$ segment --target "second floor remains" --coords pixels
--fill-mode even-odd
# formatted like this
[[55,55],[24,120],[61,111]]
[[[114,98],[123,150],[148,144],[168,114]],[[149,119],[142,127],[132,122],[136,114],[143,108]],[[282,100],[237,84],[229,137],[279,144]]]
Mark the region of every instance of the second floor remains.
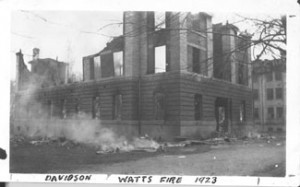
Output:
[[84,81],[90,81],[122,76],[146,76],[150,74],[165,73],[173,71],[183,71],[189,73],[199,74],[204,77],[224,80],[236,84],[251,86],[251,57],[250,53],[251,37],[249,34],[240,32],[238,28],[231,24],[212,24],[212,16],[206,13],[199,13],[193,14],[189,12],[125,12],[123,16],[123,35],[115,38],[103,49],[99,52],[89,56],[83,57],[83,77]]

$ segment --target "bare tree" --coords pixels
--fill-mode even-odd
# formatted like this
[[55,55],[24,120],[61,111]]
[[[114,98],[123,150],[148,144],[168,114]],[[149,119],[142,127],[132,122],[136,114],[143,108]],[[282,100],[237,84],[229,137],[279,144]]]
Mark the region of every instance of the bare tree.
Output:
[[246,20],[251,22],[255,25],[256,29],[256,30],[253,34],[252,32],[253,37],[252,40],[253,46],[252,51],[256,54],[257,54],[254,58],[254,60],[258,60],[265,54],[273,56],[273,58],[285,58],[286,50],[286,16],[282,16],[279,18],[274,18],[262,20],[263,19],[261,19],[242,17]]
[[[240,20],[229,24],[238,26],[240,24],[244,24],[251,25],[252,29],[254,29],[252,32],[248,33],[252,38],[251,42],[241,46],[237,46],[234,50],[228,52],[229,54],[241,50],[248,48],[252,48],[252,56],[253,60],[258,60],[264,58],[265,56],[272,57],[275,59],[281,58],[285,58],[284,54],[286,54],[286,16],[276,17],[255,18],[238,15],[236,16],[240,18]],[[139,29],[144,26],[149,27],[146,23],[142,23],[139,28],[123,34],[124,37],[137,37],[140,33]],[[200,30],[197,32],[218,34],[227,35],[231,34],[220,33],[216,33],[212,28],[208,28],[205,30]],[[167,30],[173,30],[175,29],[184,30],[190,33],[191,29],[189,28],[164,28]],[[158,23],[151,29],[154,31],[148,31],[150,34],[156,31],[156,27],[158,27],[166,23],[162,22],[163,23]],[[178,12],[168,19],[169,22],[172,22],[176,16],[180,16],[181,12]],[[115,23],[107,25],[100,28],[97,32],[101,32],[101,29],[108,27],[114,24],[119,25],[123,23]],[[133,24],[135,23],[129,22],[128,22],[122,24]],[[181,21],[185,21],[188,19],[187,17]]]
[[[221,55],[228,56],[235,53],[241,51],[251,48],[252,52],[252,60],[257,60],[265,58],[267,56],[276,59],[280,58],[284,58],[284,54],[286,53],[286,16],[277,17],[254,18],[237,15],[240,17],[240,20],[230,24],[238,26],[240,23],[249,24],[252,29],[254,28],[254,32],[247,33],[252,36],[251,42],[247,42],[243,45],[236,46],[236,48]],[[160,23],[157,23],[149,29],[147,22],[139,24],[134,30],[130,30],[129,32],[123,33],[123,37],[136,37],[141,34],[140,31],[144,27],[146,26],[148,34],[154,33],[158,29],[155,27],[159,27],[162,25],[166,25],[165,21],[171,22],[176,21],[176,17],[186,13],[181,12],[177,12],[170,16],[166,19],[161,19],[164,20]],[[74,29],[81,33],[105,36],[112,39],[118,36],[108,35],[104,34],[103,31],[108,27],[114,26],[116,25],[120,27],[125,24],[136,24],[128,21],[124,22],[126,23],[115,21],[114,22],[100,27],[97,31],[82,30],[75,28]],[[65,25],[58,24],[51,21],[33,12],[28,12],[28,11],[24,13],[29,13],[45,22],[59,26],[65,27]],[[205,30],[198,30],[197,32],[218,34],[229,35],[225,33],[216,33],[212,28],[208,28]],[[178,29],[182,30],[186,30],[186,32],[194,32],[189,28],[168,28],[167,26],[166,30]],[[186,17],[180,21],[184,22],[187,21],[188,17]],[[78,76],[74,75],[73,74],[73,78]],[[68,50],[67,52],[69,53],[72,51]],[[206,59],[207,61],[212,59]]]

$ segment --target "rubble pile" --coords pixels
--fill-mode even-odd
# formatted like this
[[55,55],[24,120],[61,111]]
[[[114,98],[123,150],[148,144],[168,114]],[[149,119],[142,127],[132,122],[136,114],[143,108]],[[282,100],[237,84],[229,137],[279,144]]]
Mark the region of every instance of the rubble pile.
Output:
[[276,136],[265,133],[252,132],[247,135],[248,136],[238,137],[233,136],[235,135],[229,134],[220,134],[220,133],[216,136],[215,137],[203,140],[193,140],[180,137],[176,139],[180,142],[175,144],[173,143],[166,143],[165,146],[168,147],[183,147],[195,145],[210,145],[231,144],[236,144],[240,143],[245,144],[260,142],[264,142],[268,143],[275,142],[276,146],[282,145],[282,143]]
[[141,137],[135,138],[130,142],[129,142],[126,140],[123,141],[122,144],[118,145],[101,145],[99,150],[95,153],[100,154],[114,153],[127,152],[156,152],[160,150],[162,150],[162,146],[158,143],[146,135]]
[[68,149],[74,148],[80,145],[93,147],[97,154],[109,154],[129,152],[167,152],[176,149],[184,148],[196,145],[204,145],[213,146],[225,144],[236,144],[240,143],[245,144],[260,142],[270,143],[274,143],[274,145],[279,146],[283,145],[285,143],[277,139],[274,135],[253,133],[255,134],[249,134],[246,136],[238,138],[234,137],[230,137],[230,135],[225,135],[203,140],[183,138],[177,139],[177,142],[165,142],[159,143],[151,138],[147,135],[139,137],[136,137],[129,141],[125,139],[118,139],[118,141],[113,141],[97,142],[97,146],[94,144],[90,144],[67,139],[64,137],[37,137],[33,138],[21,136],[12,136],[10,140],[12,146],[17,146],[23,143],[28,143],[35,146],[47,145],[51,145],[61,147]]
[[66,139],[64,138],[50,138],[40,137],[32,138],[21,136],[13,136],[10,138],[10,142],[12,146],[16,146],[29,143],[30,144],[35,146],[50,145],[54,145],[60,147],[65,147],[68,149],[79,145],[80,144]]
[[11,136],[10,138],[10,142],[12,146],[16,146],[23,142],[25,142],[25,138],[21,136]]

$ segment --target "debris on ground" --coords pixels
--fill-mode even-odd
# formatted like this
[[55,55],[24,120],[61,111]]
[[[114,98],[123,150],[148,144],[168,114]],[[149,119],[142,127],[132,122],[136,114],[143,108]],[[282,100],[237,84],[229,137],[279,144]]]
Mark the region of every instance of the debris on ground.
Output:
[[106,150],[102,150],[96,151],[96,154],[106,154],[117,153],[118,151],[118,149],[108,149]]
[[18,145],[20,143],[25,141],[25,138],[21,136],[11,136],[10,141],[13,145]]
[[135,152],[157,152],[157,149],[149,147],[145,147],[143,148],[136,148],[131,151]]
[[247,137],[250,138],[260,139],[261,138],[261,134],[257,132],[248,132],[248,133]]
[[219,144],[224,143],[224,138],[213,138],[211,139],[205,140],[211,144]]
[[108,154],[124,152],[153,152],[162,151],[164,150],[164,146],[161,145],[152,139],[146,134],[144,135],[146,136],[140,136],[142,137],[135,138],[130,142],[124,141],[121,145],[115,146],[117,145],[105,145],[105,144],[100,146],[100,150],[96,151],[96,154]]
[[188,143],[186,142],[177,143],[173,143],[167,142],[168,143],[164,143],[164,147],[170,148],[177,147],[186,147]]
[[149,148],[154,149],[158,149],[160,146],[160,144],[146,136],[147,137],[134,138],[132,143],[131,144],[137,149],[143,149],[143,148],[147,149]]
[[209,144],[209,142],[201,140],[187,140],[186,142],[190,143],[188,144],[191,145],[204,145]]
[[281,146],[283,144],[279,142],[280,143],[276,143],[276,146]]
[[131,150],[133,148],[128,145],[124,143],[122,144],[125,146],[122,146],[118,147],[120,146],[109,145],[105,145],[105,144],[100,146],[100,150],[96,151],[96,154],[110,154],[123,152],[127,152]]
[[30,141],[31,144],[36,145],[40,145],[45,143],[49,143],[49,140],[34,140]]
[[[239,137],[229,134],[222,134],[220,133],[212,138],[206,139],[190,139],[186,137],[177,137],[174,142],[158,142],[156,141],[146,134],[143,136],[133,138],[130,140],[122,139],[122,141],[112,142],[105,142],[97,143],[96,145],[92,144],[93,148],[95,148],[97,154],[111,154],[129,152],[146,152],[150,153],[159,152],[167,152],[171,151],[175,149],[179,149],[184,151],[189,149],[188,147],[196,145],[205,145],[214,148],[222,147],[237,143],[241,143],[247,145],[253,143],[262,142],[267,143],[271,145],[277,146],[281,146],[280,138],[277,138],[276,136],[265,133],[260,134],[256,132],[254,133],[252,132],[245,136]],[[82,143],[73,141],[68,139],[64,137],[34,137],[15,136],[11,136],[10,140],[13,147],[22,143],[29,143],[35,146],[46,144],[53,145],[61,147],[68,149],[87,144],[89,143]],[[259,147],[264,147],[264,144],[260,144]]]

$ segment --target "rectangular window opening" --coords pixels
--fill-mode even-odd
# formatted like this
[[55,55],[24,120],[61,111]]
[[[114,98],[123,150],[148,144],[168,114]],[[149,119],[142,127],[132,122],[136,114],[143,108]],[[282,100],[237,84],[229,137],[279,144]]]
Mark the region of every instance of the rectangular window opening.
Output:
[[198,73],[200,73],[201,72],[200,67],[200,49],[193,47],[192,48],[192,56],[193,72]]
[[200,20],[198,19],[198,15],[196,14],[197,15],[192,15],[192,29],[196,31],[200,31]]
[[66,99],[62,99],[61,102],[61,119],[63,119],[67,118],[66,102]]
[[278,81],[282,81],[282,72],[278,72],[280,71],[276,72],[275,73],[275,80]]
[[79,99],[76,99],[75,102],[75,109],[74,107],[75,111],[75,117],[77,117],[79,115],[80,111],[80,103]]
[[276,115],[277,119],[283,119],[284,117],[284,112],[283,107],[277,107],[276,109],[276,113],[277,117]]
[[48,114],[47,115],[48,119],[51,119],[53,115],[53,105],[51,100],[48,100],[47,102]]
[[95,76],[94,63],[94,58],[87,57],[89,58],[84,58],[83,61],[83,77],[85,81],[92,80],[94,80]]
[[267,112],[268,116],[267,117],[269,120],[274,119],[274,108],[272,107],[268,107]]
[[101,76],[102,78],[111,77],[115,76],[114,57],[113,53],[109,52],[110,53],[105,53],[100,55],[101,65]]
[[95,73],[94,71],[95,75],[95,79],[100,79],[101,77],[101,60],[100,56],[95,56],[94,59],[94,69]]
[[166,71],[166,65],[167,67],[166,58],[166,47],[165,45],[163,46],[155,47],[155,73],[167,72]]
[[154,115],[156,120],[164,120],[165,118],[165,95],[162,93],[155,93],[154,96]]
[[253,99],[255,100],[259,100],[259,90],[257,89],[253,89]]
[[245,63],[238,63],[238,83],[244,85],[248,85],[248,65]]
[[276,88],[276,99],[283,99],[283,88]]
[[92,103],[92,118],[95,119],[100,119],[100,98],[98,97],[94,97]]
[[254,119],[258,120],[260,115],[259,114],[259,108],[254,108]]
[[123,51],[118,51],[120,52],[115,52],[113,53],[114,69],[115,76],[122,76],[123,74]]
[[270,72],[265,75],[266,76],[266,80],[267,82],[271,82],[273,80],[273,76],[272,72]]
[[89,80],[94,80],[95,78],[94,62],[94,59],[92,58],[89,59],[89,65],[90,69],[89,72],[90,70],[90,75]]
[[243,99],[243,101],[241,101],[240,108],[240,115],[239,116],[240,122],[245,122],[246,120],[246,103]]
[[203,106],[202,101],[202,95],[198,94],[195,94],[194,99],[194,109],[195,115],[194,113],[195,119],[196,120],[201,120],[203,119],[203,115],[202,111],[203,113],[202,104]]
[[267,100],[273,100],[274,98],[274,93],[272,88],[268,88],[267,91]]
[[115,95],[113,99],[114,99],[113,104],[114,105],[113,108],[113,119],[121,119],[122,117],[122,95],[120,94],[116,94],[118,95]]
[[154,14],[155,26],[155,30],[159,30],[167,28],[166,27],[166,16],[165,12],[155,12]]

